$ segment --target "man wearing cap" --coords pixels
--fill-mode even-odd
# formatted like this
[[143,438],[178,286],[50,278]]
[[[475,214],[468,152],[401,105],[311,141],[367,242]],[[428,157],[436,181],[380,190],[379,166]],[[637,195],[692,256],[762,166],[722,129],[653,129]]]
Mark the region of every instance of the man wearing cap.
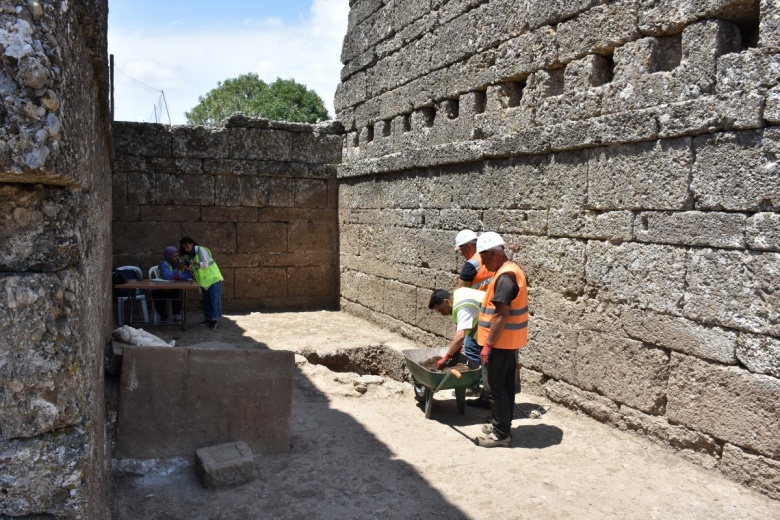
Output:
[[465,287],[485,291],[492,278],[494,273],[488,270],[482,263],[476,249],[477,235],[473,230],[467,229],[463,229],[456,235],[455,242],[455,250],[460,252],[466,260],[460,272],[456,288]]
[[481,356],[483,371],[487,376],[490,392],[492,414],[491,423],[483,426],[482,435],[476,438],[477,445],[484,447],[511,447],[511,422],[515,403],[517,350],[527,345],[528,303],[526,278],[520,267],[508,258],[504,249],[505,241],[495,232],[486,232],[479,236],[476,246],[483,264],[489,269],[495,271],[495,275],[487,288],[480,310],[478,325],[478,343],[482,345]]

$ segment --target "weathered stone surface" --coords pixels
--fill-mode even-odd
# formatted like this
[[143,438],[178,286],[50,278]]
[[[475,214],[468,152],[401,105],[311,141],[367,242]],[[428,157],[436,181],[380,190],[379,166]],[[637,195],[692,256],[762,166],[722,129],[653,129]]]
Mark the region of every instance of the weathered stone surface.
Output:
[[780,378],[780,339],[770,336],[765,336],[746,333],[740,333],[737,343],[736,355],[740,362],[750,371],[756,373],[769,375]]
[[209,488],[217,488],[246,482],[256,479],[256,474],[254,463],[254,458],[250,449],[243,440],[195,450],[195,467],[196,473],[202,485]]
[[732,444],[726,443],[723,449],[721,463],[719,467],[720,471],[729,478],[747,487],[751,488],[776,500],[780,499],[780,462],[772,459],[749,453]]
[[560,61],[565,63],[589,53],[608,54],[616,47],[640,36],[636,25],[637,19],[637,2],[633,0],[620,0],[609,5],[597,6],[589,10],[569,21],[559,24],[557,30],[557,38],[559,47]]
[[66,428],[32,439],[0,440],[0,462],[3,468],[3,499],[0,503],[0,515],[9,518],[23,517],[45,518],[37,515],[43,511],[61,518],[74,518],[87,515],[89,510],[101,506],[90,502],[88,491],[91,459],[90,454],[90,436],[81,428]]
[[692,22],[702,19],[719,17],[728,19],[734,17],[743,16],[750,12],[753,2],[746,0],[696,0],[681,2],[674,0],[640,0],[639,17],[639,25],[642,32],[652,34],[673,34]]
[[775,457],[780,453],[780,429],[778,425],[780,394],[780,380],[769,376],[753,374],[736,367],[726,367],[705,362],[689,356],[673,353],[671,360],[668,394],[667,415],[669,420],[763,455]]
[[761,0],[760,9],[759,48],[767,52],[776,52],[780,51],[780,8],[776,3],[771,0]]
[[705,359],[733,365],[737,363],[735,352],[737,348],[737,333],[727,329],[703,326],[693,321],[682,318],[663,315],[627,307],[623,307],[619,320],[622,327],[626,334],[635,339],[664,348],[673,350]]
[[233,159],[245,159],[279,161],[286,162],[292,160],[292,136],[288,133],[278,131],[250,128],[231,127],[228,132],[229,152],[229,157]]
[[743,214],[686,211],[688,212],[643,212],[638,215],[635,227],[634,226],[637,241],[680,245],[728,248],[741,248],[745,246],[745,226],[746,218]]
[[525,272],[530,284],[538,284],[547,288],[569,295],[575,295],[581,293],[585,284],[585,273],[586,247],[583,242],[570,239],[547,240],[530,236],[520,236],[516,237],[505,237],[513,260],[517,262]]
[[519,363],[523,366],[540,372],[552,378],[566,381],[573,384],[577,382],[576,372],[577,360],[577,339],[578,327],[560,322],[533,318],[529,324],[529,342],[527,346],[519,351]]
[[117,155],[150,157],[172,157],[172,135],[170,129],[161,124],[126,122],[115,122],[113,128],[113,138],[114,150]]
[[678,425],[670,424],[666,418],[648,415],[624,405],[620,407],[620,411],[622,422],[627,429],[655,438],[672,447],[683,450],[690,450],[708,455],[712,458],[706,466],[715,467],[720,450],[721,444],[710,436]]
[[688,260],[684,249],[667,246],[643,245],[632,243],[613,245],[605,242],[589,241],[585,253],[587,260],[585,267],[585,277],[587,285],[597,290],[599,299],[617,303],[627,303],[634,306],[679,316],[682,312],[681,306],[686,286],[685,267]]
[[756,213],[749,217],[746,222],[746,239],[748,248],[757,250],[776,251],[780,251],[780,213],[760,212],[762,213]]
[[780,253],[753,254],[734,251],[722,251],[710,249],[694,249],[688,252],[684,312],[686,317],[704,322],[762,334],[780,335],[780,296],[775,289],[780,281]]
[[694,139],[695,159],[691,188],[695,201],[695,209],[714,210],[749,211],[774,211],[780,206],[780,172],[774,157],[780,148],[780,131],[774,129],[729,133],[721,133],[711,136],[704,136]]
[[597,149],[591,153],[588,174],[588,208],[603,210],[630,209],[663,210],[680,210],[687,209],[689,205],[688,181],[693,163],[691,140],[683,138]]
[[243,350],[137,347],[125,348],[122,371],[116,456],[120,458],[144,458],[181,455],[188,456],[198,447],[228,442],[240,437],[255,452],[276,453],[289,451],[289,424],[291,409],[294,357],[291,352],[262,350]]
[[198,158],[207,158],[211,159],[220,158],[227,158],[229,149],[228,136],[228,131],[225,127],[213,128],[207,128],[200,126],[177,126],[171,128],[172,154],[175,157]]
[[582,331],[578,336],[576,376],[577,386],[590,391],[595,391],[615,401],[627,404],[642,411],[659,415],[663,414],[666,401],[666,389],[669,372],[669,355],[664,350],[647,346],[635,341],[616,337],[605,334]]
[[88,194],[51,187],[17,184],[0,184],[0,235],[3,245],[0,249],[0,272],[57,271],[64,265],[71,265],[79,261],[84,254],[82,236],[86,231],[87,206],[93,202]]
[[626,211],[596,212],[587,211],[549,210],[549,227],[548,234],[551,236],[581,238],[617,241],[629,241],[633,236],[633,213]]
[[763,91],[776,86],[780,77],[780,63],[776,55],[766,55],[758,49],[753,48],[737,53],[728,54],[719,58],[717,69],[717,93],[724,93],[739,90],[747,92],[752,91]]
[[0,378],[4,382],[0,390],[0,439],[34,437],[77,422],[82,415],[87,413],[88,404],[86,398],[87,378],[74,378],[71,374],[89,370],[84,361],[84,345],[80,340],[77,327],[70,321],[83,312],[82,298],[85,293],[83,282],[75,271],[65,270],[58,273],[44,274],[4,274],[0,279],[0,325],[4,332],[0,344]]
[[608,423],[617,424],[620,418],[618,405],[607,398],[593,392],[585,391],[564,382],[552,380],[544,383],[544,391],[548,398],[575,410],[579,410],[600,421]]

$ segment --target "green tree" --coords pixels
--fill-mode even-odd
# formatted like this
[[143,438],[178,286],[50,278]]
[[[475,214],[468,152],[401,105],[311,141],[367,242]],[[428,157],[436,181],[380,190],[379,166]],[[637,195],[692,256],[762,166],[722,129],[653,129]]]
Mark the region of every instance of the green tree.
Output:
[[257,116],[273,120],[312,123],[329,118],[327,110],[317,93],[291,79],[287,80],[279,78],[269,85],[262,80],[254,73],[248,73],[221,82],[204,96],[199,96],[199,103],[190,111],[185,113],[189,125],[219,126],[232,113],[240,111],[249,116]]

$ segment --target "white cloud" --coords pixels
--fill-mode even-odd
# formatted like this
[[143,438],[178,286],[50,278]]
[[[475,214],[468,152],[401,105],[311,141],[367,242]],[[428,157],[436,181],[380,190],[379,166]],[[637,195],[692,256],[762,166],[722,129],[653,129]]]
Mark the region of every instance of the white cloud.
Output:
[[[185,124],[185,113],[196,105],[199,97],[217,86],[217,82],[249,72],[255,72],[266,81],[274,81],[277,77],[292,78],[318,92],[333,117],[333,99],[339,80],[341,47],[347,24],[348,0],[313,0],[310,16],[295,24],[285,23],[277,18],[241,20],[229,32],[204,30],[177,33],[149,27],[141,31],[109,30],[109,52],[115,55],[115,65],[125,73],[115,72],[115,119],[129,121],[154,121],[153,108],[160,103],[160,93],[137,83],[142,83],[165,91],[172,124]],[[159,122],[168,123],[166,115]]]

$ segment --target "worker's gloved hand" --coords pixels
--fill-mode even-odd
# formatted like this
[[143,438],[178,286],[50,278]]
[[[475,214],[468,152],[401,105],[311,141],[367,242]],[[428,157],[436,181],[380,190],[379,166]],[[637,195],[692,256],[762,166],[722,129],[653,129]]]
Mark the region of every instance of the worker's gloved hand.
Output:
[[436,366],[437,370],[442,370],[452,358],[453,357],[448,354],[446,354],[438,361]]
[[483,365],[487,365],[488,363],[488,358],[490,353],[493,347],[489,344],[485,344],[482,349],[481,352],[481,360]]

